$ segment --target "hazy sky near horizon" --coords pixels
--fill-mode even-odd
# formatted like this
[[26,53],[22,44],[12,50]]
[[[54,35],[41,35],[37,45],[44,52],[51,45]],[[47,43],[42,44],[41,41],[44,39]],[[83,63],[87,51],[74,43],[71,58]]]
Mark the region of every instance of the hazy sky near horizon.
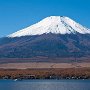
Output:
[[89,28],[90,28],[90,0],[0,0],[0,37],[2,37],[17,31],[33,24],[43,19],[48,16],[67,16],[71,18],[77,22]]

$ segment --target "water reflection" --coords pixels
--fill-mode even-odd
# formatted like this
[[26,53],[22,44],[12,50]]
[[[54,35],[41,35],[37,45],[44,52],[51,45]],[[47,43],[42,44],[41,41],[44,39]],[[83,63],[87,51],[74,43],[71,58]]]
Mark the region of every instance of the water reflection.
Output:
[[0,81],[0,90],[90,90],[90,81],[88,80],[82,81],[84,80],[74,80],[76,81],[72,80],[32,80],[28,81],[15,81],[17,82],[13,81]]

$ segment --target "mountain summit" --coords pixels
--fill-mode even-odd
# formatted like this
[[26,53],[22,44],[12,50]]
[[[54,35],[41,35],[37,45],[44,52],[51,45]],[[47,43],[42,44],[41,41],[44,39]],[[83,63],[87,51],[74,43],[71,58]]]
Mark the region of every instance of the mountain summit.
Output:
[[12,34],[8,35],[8,37],[17,37],[26,36],[39,35],[51,33],[56,34],[74,34],[78,33],[83,34],[90,34],[90,29],[84,27],[78,23],[67,17],[63,16],[51,16],[49,17],[48,17],[33,25],[31,25],[31,26],[16,32]]

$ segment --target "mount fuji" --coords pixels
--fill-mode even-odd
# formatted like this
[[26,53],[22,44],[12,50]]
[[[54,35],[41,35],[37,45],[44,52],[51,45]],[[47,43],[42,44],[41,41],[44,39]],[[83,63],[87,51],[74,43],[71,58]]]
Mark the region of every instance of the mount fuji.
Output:
[[0,58],[32,58],[33,61],[36,58],[41,57],[45,58],[40,61],[42,61],[46,58],[51,58],[49,59],[53,60],[57,58],[71,58],[78,57],[76,58],[89,57],[90,55],[90,29],[87,28],[81,25],[68,17],[62,16],[51,16],[44,19],[37,23],[26,28],[18,31],[12,34],[8,35],[7,36],[0,39]]

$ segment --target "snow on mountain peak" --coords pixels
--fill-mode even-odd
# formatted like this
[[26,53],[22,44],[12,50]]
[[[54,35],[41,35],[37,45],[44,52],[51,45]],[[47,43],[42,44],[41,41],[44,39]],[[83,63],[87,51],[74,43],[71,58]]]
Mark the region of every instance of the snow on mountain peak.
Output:
[[90,34],[90,29],[84,27],[78,23],[77,23],[71,19],[67,17],[63,16],[52,16],[48,17],[35,24],[30,26],[26,28],[16,32],[12,34],[8,35],[8,37],[16,37],[27,36],[36,35],[40,35],[46,33],[47,35],[47,33],[62,34],[76,34],[77,32],[81,34]]

